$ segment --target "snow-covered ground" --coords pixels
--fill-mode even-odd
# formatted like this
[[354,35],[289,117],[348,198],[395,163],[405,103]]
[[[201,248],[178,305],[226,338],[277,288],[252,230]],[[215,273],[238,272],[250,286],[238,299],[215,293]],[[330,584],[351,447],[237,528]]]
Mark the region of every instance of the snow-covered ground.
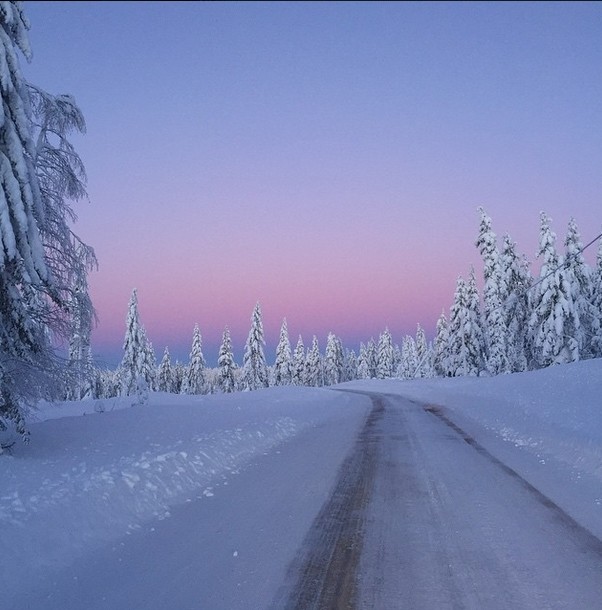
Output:
[[[254,392],[196,397],[152,394],[147,404],[132,406],[131,398],[44,405],[32,416],[30,445],[15,444],[11,454],[0,455],[0,582],[5,600],[16,600],[27,589],[66,570],[82,559],[142,531],[152,532],[177,512],[182,521],[186,505],[200,504],[207,524],[217,522],[226,510],[228,522],[243,530],[253,528],[253,508],[245,501],[231,501],[243,487],[246,494],[267,495],[266,489],[253,489],[252,465],[263,458],[273,465],[272,492],[285,495],[289,485],[307,486],[306,498],[292,522],[290,514],[278,516],[279,506],[270,506],[270,497],[260,498],[264,511],[272,511],[273,528],[280,528],[281,551],[252,559],[263,562],[264,575],[257,604],[273,596],[285,567],[332,486],[337,467],[348,452],[371,407],[370,399],[357,393],[337,390],[371,391],[402,395],[420,403],[440,406],[448,418],[593,533],[602,539],[602,359],[499,377],[419,380],[371,380],[350,382],[331,388],[272,388]],[[215,549],[215,565],[206,567],[217,578],[219,570],[232,570],[225,562],[244,554],[244,539],[240,548]],[[316,473],[311,482],[302,480],[304,468]],[[282,512],[293,511],[282,497]],[[218,544],[217,534],[206,538]],[[247,547],[247,555],[260,552]]]

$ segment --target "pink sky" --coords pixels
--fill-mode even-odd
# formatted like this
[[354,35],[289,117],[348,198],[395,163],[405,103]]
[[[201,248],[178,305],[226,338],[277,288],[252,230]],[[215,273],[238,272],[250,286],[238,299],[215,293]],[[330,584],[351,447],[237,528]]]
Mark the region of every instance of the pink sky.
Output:
[[336,332],[351,349],[388,327],[398,343],[420,323],[431,337],[439,314],[451,304],[457,276],[481,265],[475,241],[481,204],[489,213],[498,236],[508,232],[532,261],[537,247],[540,209],[550,214],[561,247],[569,217],[574,214],[585,243],[601,232],[602,133],[602,5],[598,3],[350,3],[30,2],[23,5],[32,25],[29,35],[35,59],[23,68],[27,78],[50,92],[74,94],[88,122],[88,133],[73,140],[87,169],[90,201],[77,204],[76,232],[96,250],[101,267],[89,277],[99,322],[92,339],[95,357],[112,365],[119,362],[131,289],[137,287],[141,316],[159,359],[166,344],[180,360],[187,359],[195,322],[201,327],[207,359],[213,365],[224,326],[230,326],[237,355],[240,359],[255,302],[261,302],[269,353],[273,353],[282,319],[286,316],[293,345],[300,333],[308,346],[314,333],[324,348],[328,331]]

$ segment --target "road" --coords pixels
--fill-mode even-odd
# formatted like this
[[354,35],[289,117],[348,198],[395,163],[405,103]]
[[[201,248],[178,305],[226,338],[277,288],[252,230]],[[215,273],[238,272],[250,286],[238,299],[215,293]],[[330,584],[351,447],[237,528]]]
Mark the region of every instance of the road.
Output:
[[414,404],[397,396],[371,395],[374,406],[350,456],[343,465],[332,496],[317,517],[289,574],[289,582],[273,605],[274,609],[439,609],[544,609],[589,610],[602,607],[602,543],[510,468],[504,465],[453,423],[440,409]]
[[201,499],[173,509],[171,518],[160,521],[47,577],[11,601],[7,607],[16,610],[95,610],[165,610],[328,610],[550,609],[587,610],[602,608],[602,544],[552,502],[455,425],[444,412],[394,396],[365,393],[365,415],[311,429],[262,457],[209,500]]

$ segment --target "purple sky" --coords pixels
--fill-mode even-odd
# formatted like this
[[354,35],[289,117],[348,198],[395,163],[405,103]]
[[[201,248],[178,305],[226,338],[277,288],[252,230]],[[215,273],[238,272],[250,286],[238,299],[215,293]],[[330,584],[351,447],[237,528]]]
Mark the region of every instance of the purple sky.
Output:
[[[230,325],[237,361],[241,359],[255,302],[261,302],[269,359],[273,353],[282,319],[286,317],[293,346],[301,333],[307,347],[315,333],[323,350],[329,330],[336,333],[350,349],[389,327],[397,344],[420,323],[431,338],[440,312],[451,305],[457,276],[482,267],[475,245],[481,204],[488,211],[498,236],[508,232],[531,261],[536,257],[540,209],[550,214],[560,247],[570,215],[575,216],[585,243],[602,232],[602,2],[368,2],[25,2],[34,61],[21,63],[27,79],[53,93],[72,93],[86,117],[88,133],[72,139],[87,169],[89,202],[79,202],[75,232],[95,249],[101,266],[89,279],[100,322],[93,335],[94,356],[112,366],[121,359],[127,305],[133,288],[137,287],[141,317],[160,360],[166,344],[175,360],[187,361],[195,322],[200,325],[206,359],[214,366],[223,328]],[[586,257],[594,262],[594,246]]]

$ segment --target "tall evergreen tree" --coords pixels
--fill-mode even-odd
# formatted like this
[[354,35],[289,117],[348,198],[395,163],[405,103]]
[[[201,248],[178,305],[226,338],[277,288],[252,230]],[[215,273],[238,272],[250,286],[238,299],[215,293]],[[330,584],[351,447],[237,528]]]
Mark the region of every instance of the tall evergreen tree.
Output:
[[418,362],[415,339],[407,334],[402,341],[401,354],[401,360],[398,371],[398,377],[405,379],[413,379],[416,375],[418,364]]
[[172,371],[170,354],[167,346],[166,345],[162,360],[160,364],[158,376],[158,391],[163,392],[172,392],[173,386],[173,371]]
[[394,370],[393,366],[394,362],[394,354],[392,337],[387,327],[380,335],[377,348],[377,357],[376,376],[380,379],[391,378],[394,374]]
[[258,302],[254,308],[251,319],[251,327],[245,347],[243,359],[243,381],[245,390],[253,390],[268,387],[268,372],[264,352],[264,347],[265,343],[261,310]]
[[343,381],[349,381],[357,379],[358,371],[358,361],[357,356],[354,350],[345,350],[344,367],[344,374]]
[[593,284],[591,269],[586,263],[583,253],[583,246],[578,228],[575,219],[570,218],[565,243],[565,275],[569,291],[572,297],[575,320],[575,335],[578,345],[580,359],[592,357],[594,350],[592,343],[598,312],[594,309]]
[[425,333],[420,324],[418,323],[415,342],[416,343],[417,365],[417,369],[416,376],[420,378],[429,378],[434,376],[433,363],[433,355],[431,347],[427,341]]
[[436,332],[434,345],[433,364],[435,374],[439,376],[446,376],[450,374],[448,362],[449,354],[449,331],[447,318],[443,310],[436,324]]
[[235,371],[236,367],[234,359],[230,333],[227,326],[223,332],[222,342],[219,350],[218,359],[218,365],[217,386],[222,392],[229,393],[234,392],[236,388],[235,377]]
[[366,345],[361,341],[358,360],[357,379],[370,379],[370,357],[368,353],[368,349]]
[[333,385],[342,381],[343,373],[344,355],[341,341],[334,333],[330,332],[327,337],[327,341],[324,360],[324,385]]
[[134,288],[129,302],[126,320],[126,330],[123,347],[124,353],[120,367],[120,395],[127,395],[135,394],[138,387],[139,378],[146,379],[148,374],[149,361],[148,342],[144,328],[141,323],[138,308],[137,290]]
[[278,386],[291,384],[293,375],[292,358],[291,347],[288,332],[286,317],[281,326],[279,340],[276,351],[276,358],[274,366],[274,384]]
[[536,362],[541,368],[554,364],[572,362],[579,359],[579,342],[577,338],[580,332],[579,321],[576,314],[570,285],[564,265],[563,257],[557,253],[555,244],[556,236],[550,227],[550,220],[545,212],[541,212],[540,242],[538,256],[542,261],[538,283],[534,286],[533,305],[529,326]]
[[503,239],[503,245],[501,255],[501,271],[503,278],[502,286],[506,291],[501,295],[505,324],[507,335],[506,342],[509,365],[512,372],[525,371],[533,360],[531,341],[527,329],[530,316],[531,306],[529,290],[533,282],[528,262],[524,256],[520,257],[516,251],[516,245],[507,233]]
[[486,366],[489,372],[494,375],[510,372],[510,365],[507,355],[507,332],[504,315],[502,297],[507,292],[503,284],[504,279],[501,268],[500,255],[497,245],[497,238],[491,227],[491,220],[482,207],[478,207],[481,216],[479,234],[476,243],[484,263],[483,271],[484,281],[483,297],[484,305],[484,342],[486,357]]
[[472,269],[468,285],[462,277],[458,277],[454,301],[450,312],[449,331],[449,357],[448,361],[449,373],[453,376],[478,375],[481,369],[483,352],[482,341],[482,335],[478,321],[478,294]]
[[323,380],[322,361],[317,338],[314,334],[312,341],[312,344],[306,355],[305,366],[305,376],[304,385],[312,387],[319,387],[324,385]]
[[304,385],[305,379],[305,346],[301,335],[300,334],[293,354],[292,371],[292,383],[299,386]]
[[592,276],[592,303],[595,314],[592,323],[592,330],[591,347],[593,357],[602,357],[602,239],[600,239],[597,253],[596,266]]
[[202,350],[202,336],[198,324],[194,325],[192,344],[190,355],[190,360],[186,375],[184,387],[186,394],[197,395],[206,393],[206,385],[205,374],[206,364]]

